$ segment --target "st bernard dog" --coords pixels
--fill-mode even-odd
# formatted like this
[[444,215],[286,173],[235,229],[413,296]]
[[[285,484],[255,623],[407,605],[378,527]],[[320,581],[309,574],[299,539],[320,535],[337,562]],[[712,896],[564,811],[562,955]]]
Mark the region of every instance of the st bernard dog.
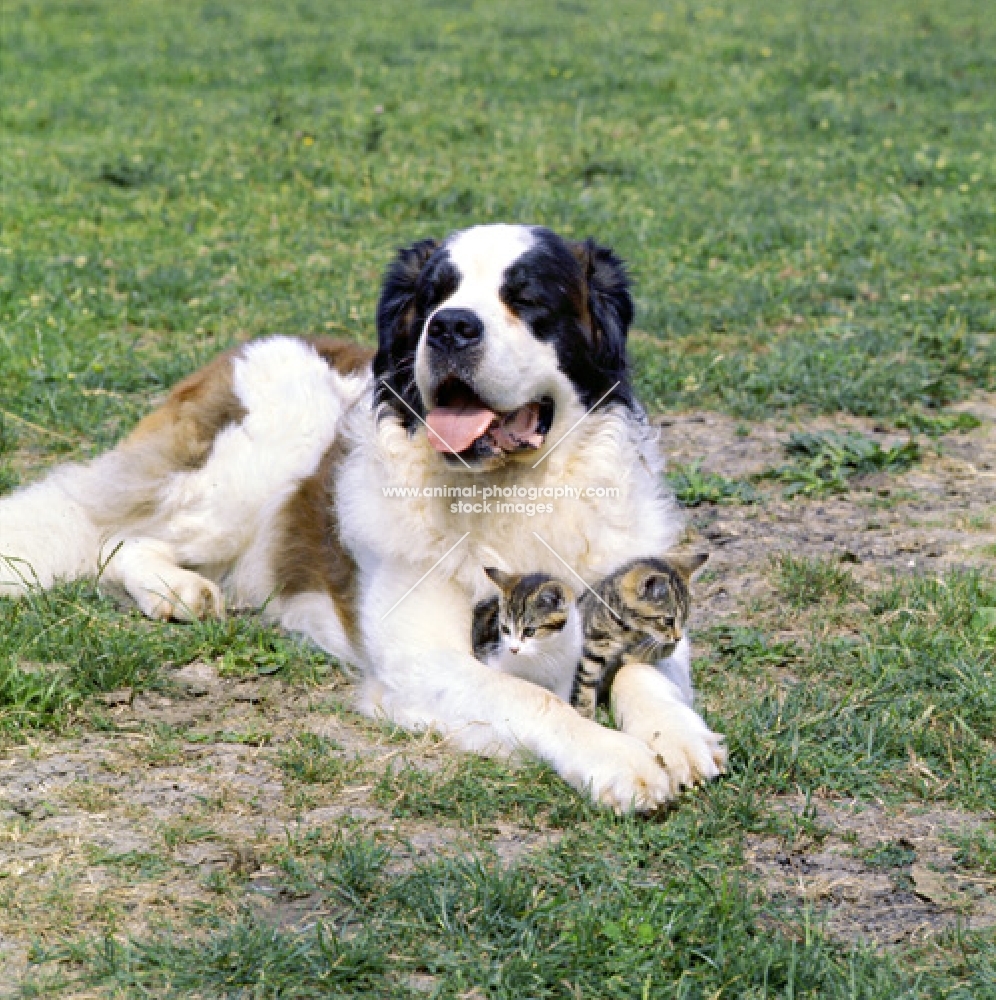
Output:
[[377,310],[378,351],[340,342],[273,335],[235,348],[186,379],[115,448],[87,464],[66,465],[0,501],[0,593],[14,596],[64,580],[92,576],[123,588],[149,618],[186,620],[251,606],[361,670],[360,710],[412,730],[432,729],[467,751],[538,757],[593,800],[617,811],[655,809],[687,786],[716,777],[726,764],[723,741],[693,709],[688,639],[659,666],[625,666],[610,694],[618,731],[587,720],[549,691],[484,665],[471,654],[471,610],[491,587],[482,567],[493,565],[510,572],[542,571],[590,582],[632,558],[666,553],[680,534],[681,517],[664,482],[655,434],[633,396],[627,370],[626,337],[634,310],[622,261],[594,242],[569,243],[545,228],[488,224],[401,250],[386,274]]

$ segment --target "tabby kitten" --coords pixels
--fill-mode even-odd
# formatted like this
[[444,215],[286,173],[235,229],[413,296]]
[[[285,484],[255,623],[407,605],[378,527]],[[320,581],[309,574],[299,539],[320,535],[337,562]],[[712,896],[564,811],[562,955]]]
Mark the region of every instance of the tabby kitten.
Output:
[[520,677],[548,689],[565,701],[570,700],[582,648],[581,618],[574,593],[562,580],[540,573],[520,575],[507,574],[494,567],[486,567],[485,572],[499,588],[499,594],[478,603],[474,609],[473,628],[473,652],[479,660],[500,671]]
[[606,701],[614,677],[623,664],[629,662],[653,664],[671,655],[682,637],[690,606],[689,584],[691,577],[708,559],[706,553],[688,556],[673,555],[662,558],[641,558],[629,562],[584,593],[578,602],[583,624],[583,655],[571,700],[580,714],[593,719],[597,704]]

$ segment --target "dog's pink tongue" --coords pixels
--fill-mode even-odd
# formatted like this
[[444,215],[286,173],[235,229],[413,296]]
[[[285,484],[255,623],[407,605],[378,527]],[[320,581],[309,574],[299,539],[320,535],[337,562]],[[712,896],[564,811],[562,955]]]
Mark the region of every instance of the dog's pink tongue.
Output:
[[429,411],[426,420],[429,430],[429,442],[437,452],[460,453],[464,451],[486,432],[497,416],[494,412],[478,404],[468,404],[451,407],[441,406]]

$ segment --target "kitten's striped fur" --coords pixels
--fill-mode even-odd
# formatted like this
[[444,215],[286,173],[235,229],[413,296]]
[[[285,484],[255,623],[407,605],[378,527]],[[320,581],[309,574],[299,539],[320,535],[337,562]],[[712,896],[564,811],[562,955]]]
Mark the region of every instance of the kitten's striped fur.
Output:
[[706,562],[707,554],[642,558],[629,562],[584,593],[579,600],[584,635],[583,656],[577,672],[571,700],[580,714],[593,719],[597,703],[607,701],[612,682],[619,669],[627,662],[653,664],[672,654],[683,633],[690,609],[689,585],[692,574]]

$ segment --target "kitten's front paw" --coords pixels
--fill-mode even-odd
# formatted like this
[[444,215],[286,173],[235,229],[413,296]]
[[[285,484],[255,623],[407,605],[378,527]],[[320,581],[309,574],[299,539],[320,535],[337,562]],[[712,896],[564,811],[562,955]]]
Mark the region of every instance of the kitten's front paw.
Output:
[[715,778],[726,771],[727,753],[723,736],[712,731],[695,711],[683,705],[675,705],[652,731],[647,733],[647,742],[650,748],[659,755],[675,788],[689,787]]
[[577,775],[571,783],[588,791],[593,801],[620,814],[631,811],[651,812],[673,798],[673,785],[654,751],[644,743],[627,735],[605,729],[601,746],[592,748],[597,756],[597,762],[588,766],[583,773]]

